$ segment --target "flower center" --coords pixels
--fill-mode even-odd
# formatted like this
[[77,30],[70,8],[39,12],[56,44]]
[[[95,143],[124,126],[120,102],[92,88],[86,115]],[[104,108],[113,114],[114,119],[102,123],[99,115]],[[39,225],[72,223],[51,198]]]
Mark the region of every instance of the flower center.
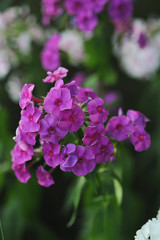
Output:
[[55,131],[56,130],[52,127],[50,127],[49,130],[49,134],[53,134]]
[[141,134],[139,137],[139,141],[143,141],[144,140],[144,136]]
[[51,151],[49,151],[49,155],[52,157],[53,156],[53,152]]
[[32,121],[33,121],[33,116],[31,115],[29,115],[29,120]]
[[103,107],[99,106],[98,105],[97,110],[100,114],[102,112],[102,108]]
[[83,162],[83,158],[79,158],[79,162]]
[[73,121],[74,120],[74,116],[72,114],[69,118],[69,120]]
[[105,146],[101,146],[100,151],[103,152],[105,151]]
[[117,124],[116,129],[118,130],[122,130],[122,125],[121,124]]
[[60,106],[62,103],[61,99],[57,99],[55,102],[56,105]]

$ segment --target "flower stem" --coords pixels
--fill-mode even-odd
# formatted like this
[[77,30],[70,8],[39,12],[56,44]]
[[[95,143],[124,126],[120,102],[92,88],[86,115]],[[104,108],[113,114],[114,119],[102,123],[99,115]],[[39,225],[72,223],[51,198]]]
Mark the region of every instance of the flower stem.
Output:
[[43,103],[44,101],[44,100],[37,98],[33,96],[32,96],[31,100],[39,103]]

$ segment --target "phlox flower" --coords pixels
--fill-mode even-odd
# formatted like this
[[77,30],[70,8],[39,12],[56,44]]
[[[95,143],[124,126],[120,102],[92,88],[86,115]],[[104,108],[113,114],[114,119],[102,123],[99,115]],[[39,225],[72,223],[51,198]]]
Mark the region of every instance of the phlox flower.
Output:
[[131,134],[132,133],[134,129],[133,125],[128,117],[123,115],[124,116],[116,116],[111,118],[108,122],[106,127],[107,133],[109,136],[114,138],[118,141],[122,141],[128,138],[129,134]]
[[84,133],[84,138],[82,140],[85,145],[89,145],[89,146],[93,145],[96,141],[98,141],[101,136],[101,135],[105,135],[106,131],[106,130],[103,124],[99,123],[100,124],[93,124],[87,127]]
[[28,104],[31,100],[32,98],[32,92],[34,88],[35,85],[33,84],[25,84],[22,89],[21,93],[20,94],[20,99],[19,104],[22,109],[24,109]]
[[72,102],[71,95],[69,90],[65,88],[55,89],[56,88],[51,88],[51,89],[47,95],[44,101],[44,108],[46,112],[51,114],[53,115],[67,109],[71,109],[72,107]]
[[50,166],[54,168],[58,165],[60,164],[61,160],[61,158],[59,154],[60,154],[60,146],[59,144],[55,144],[44,142],[42,149],[42,153],[44,154],[45,163],[46,162],[48,166]]
[[42,186],[47,187],[52,186],[50,185],[54,184],[54,181],[51,176],[50,173],[45,170],[44,169],[42,166],[39,166],[36,171],[36,175],[38,179],[38,183]]
[[31,176],[30,172],[29,172],[27,167],[26,167],[25,163],[21,164],[17,164],[13,163],[12,166],[12,170],[14,170],[16,176],[19,181],[23,183],[27,183]]
[[78,157],[75,151],[76,151],[76,145],[72,144],[68,144],[65,146],[63,146],[61,153],[62,161],[60,165],[61,170],[64,171],[71,171],[72,169],[72,167],[74,167],[78,160]]
[[24,145],[20,147],[17,143],[14,148],[11,152],[12,160],[13,163],[17,165],[18,164],[22,164],[26,162],[27,161],[31,160],[34,153],[33,148],[31,145],[23,144]]
[[20,128],[21,128],[23,132],[35,132],[39,131],[40,125],[39,119],[41,115],[41,114],[40,110],[36,107],[35,108],[33,103],[29,103],[26,108],[26,110],[22,110],[21,113]]
[[47,82],[52,83],[55,81],[57,81],[67,76],[67,74],[68,70],[66,68],[60,67],[59,68],[52,73],[53,72],[47,72],[47,76],[48,75],[44,80],[43,78],[43,82]]

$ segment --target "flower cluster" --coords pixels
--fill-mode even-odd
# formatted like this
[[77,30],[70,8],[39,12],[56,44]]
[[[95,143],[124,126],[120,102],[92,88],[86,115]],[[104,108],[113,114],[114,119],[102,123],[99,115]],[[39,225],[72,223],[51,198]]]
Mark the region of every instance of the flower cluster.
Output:
[[[96,26],[98,22],[97,14],[103,10],[105,3],[109,1],[107,0],[65,0],[64,2],[64,6],[69,15],[73,16],[77,26],[80,30],[84,31],[93,31]],[[61,7],[61,1],[57,0],[42,0],[42,12],[43,18],[42,20],[44,25],[48,25],[50,22],[50,20],[60,15],[63,11]]]
[[114,47],[114,51],[116,55],[119,59],[122,65],[122,68],[131,76],[138,79],[149,79],[157,70],[160,66],[160,55],[159,51],[160,43],[160,21],[152,19],[150,19],[146,22],[139,19],[137,19],[132,22],[131,30],[129,33],[125,33],[120,36],[118,32],[115,33],[114,42],[113,40]]
[[132,14],[133,10],[133,1],[131,0],[111,0],[109,4],[109,8],[108,12],[110,17],[111,17],[112,21],[114,24],[117,30],[121,32],[127,30],[129,28],[131,21]]
[[77,86],[74,80],[65,84],[63,80],[67,75],[68,70],[60,66],[56,71],[47,73],[47,77],[42,82],[54,84],[54,85],[43,99],[39,99],[33,96],[34,84],[25,84],[20,95],[21,118],[14,139],[16,144],[11,153],[12,157],[12,168],[15,172],[15,174],[20,181],[26,183],[31,176],[28,169],[34,164],[38,165],[36,172],[39,184],[47,187],[54,183],[50,174],[55,167],[59,166],[62,171],[72,172],[78,176],[83,176],[94,170],[97,164],[111,162],[115,155],[116,150],[114,147],[114,141],[122,141],[130,137],[131,141],[135,147],[136,151],[141,151],[147,149],[150,144],[150,138],[144,129],[148,120],[144,115],[136,111],[129,110],[126,117],[122,113],[117,116],[111,118],[106,125],[109,113],[105,108],[103,99],[99,98],[90,88],[84,89]]
[[71,63],[75,64],[81,61],[84,57],[84,40],[85,36],[82,36],[81,33],[75,30],[67,30],[59,34],[55,33],[49,38],[45,44],[43,51],[42,49],[41,58],[41,62],[44,69],[48,71],[52,71],[56,69],[60,64],[60,51],[62,51],[68,55],[71,62]]
[[151,239],[154,240],[159,240],[160,238],[160,211],[159,209],[157,217],[150,220],[148,220],[148,222],[142,226],[142,228],[136,232],[135,240],[147,240]]
[[[98,14],[103,11],[104,8],[106,3],[108,3],[108,13],[112,21],[115,25],[117,29],[121,30],[125,30],[126,26],[128,26],[131,20],[131,18],[133,10],[133,4],[132,0],[109,0],[111,1],[105,0],[65,0],[64,3],[64,7],[68,14],[72,16],[73,20],[72,22],[77,25],[78,29],[84,32],[91,32],[94,30],[98,23]],[[43,17],[42,21],[44,25],[46,25],[50,24],[50,19],[54,19],[63,13],[62,5],[60,0],[42,0],[42,13]]]

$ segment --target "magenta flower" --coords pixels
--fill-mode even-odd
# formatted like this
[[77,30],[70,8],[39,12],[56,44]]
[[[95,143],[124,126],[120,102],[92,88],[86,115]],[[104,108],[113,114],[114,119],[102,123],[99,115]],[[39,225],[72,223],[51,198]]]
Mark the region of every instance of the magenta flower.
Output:
[[89,88],[86,88],[84,89],[80,87],[78,87],[78,96],[76,97],[76,101],[79,103],[83,103],[89,100],[90,100],[94,99],[98,97],[96,93],[93,92],[93,89]]
[[68,70],[65,68],[61,67],[60,66],[57,70],[52,73],[53,72],[47,72],[47,76],[48,75],[44,80],[43,78],[43,82],[47,82],[52,83],[55,81],[61,80],[63,78],[67,76],[67,74]]
[[135,148],[136,151],[140,152],[144,150],[147,150],[150,146],[151,142],[150,140],[150,136],[144,129],[137,127],[135,127],[134,132],[130,135],[130,139]]
[[38,183],[43,186],[46,187],[48,187],[52,185],[53,183],[54,185],[54,181],[50,174],[45,170],[44,169],[42,166],[39,166],[36,171],[36,175],[38,179]]
[[51,89],[47,95],[44,101],[44,108],[46,112],[51,114],[53,115],[67,109],[71,109],[72,107],[72,102],[71,95],[69,90],[65,88],[55,89],[56,88],[51,88]]
[[60,0],[42,0],[42,4],[41,8],[43,17],[42,21],[43,23],[43,25],[48,25],[50,22],[50,20],[55,18],[59,16],[63,11],[60,7]]
[[147,122],[151,121],[144,115],[138,111],[132,110],[128,110],[127,113],[127,115],[132,123],[133,123],[134,126],[138,126],[144,128],[146,127],[146,122]]
[[46,142],[44,142],[42,149],[43,155],[44,153],[44,158],[48,166],[50,166],[54,168],[60,164],[61,160],[61,158],[59,154],[60,154],[60,145],[58,144],[51,144],[50,142],[50,144]]
[[41,115],[41,114],[40,110],[36,107],[35,108],[33,103],[29,103],[26,108],[26,110],[22,110],[21,113],[20,128],[21,128],[23,132],[35,132],[39,131],[40,125],[39,119]]
[[15,165],[16,163],[16,165],[25,163],[27,161],[31,160],[34,153],[33,148],[31,145],[23,144],[23,147],[21,144],[21,148],[17,143],[14,147],[15,148],[11,151],[12,161]]
[[133,1],[131,0],[111,0],[113,1],[109,1],[109,13],[110,17],[114,20],[114,19],[123,20],[127,20],[131,17],[133,10]]
[[41,58],[41,62],[44,69],[48,71],[54,71],[60,64],[59,47],[60,35],[58,34],[53,34],[48,40],[45,44],[43,51],[42,49]]
[[66,0],[65,2],[65,6],[68,13],[72,15],[76,15],[80,13],[78,12],[84,12],[82,11],[86,10],[86,2],[89,0]]
[[21,93],[20,94],[20,99],[19,104],[22,110],[23,109],[28,105],[28,103],[31,101],[32,97],[32,92],[34,88],[35,85],[33,84],[25,84],[22,89]]
[[87,105],[87,109],[90,116],[90,120],[95,123],[97,123],[102,122],[102,123],[106,122],[109,112],[105,109],[103,105],[104,103],[104,101],[100,98],[95,98],[94,100],[90,101]]
[[76,150],[76,145],[72,144],[67,144],[66,148],[65,146],[64,146],[61,153],[62,159],[62,163],[61,161],[60,167],[62,171],[72,171],[72,167],[74,167],[78,160],[78,157],[75,152]]
[[25,164],[17,164],[13,163],[12,168],[12,170],[14,170],[16,176],[19,181],[23,183],[27,183],[31,176],[31,175],[28,170],[28,169]]
[[146,34],[142,32],[143,33],[140,33],[139,37],[137,42],[138,42],[140,48],[142,48],[142,49],[146,47],[148,43],[148,39]]
[[73,98],[77,95],[78,95],[78,87],[77,89],[76,82],[74,80],[66,84],[64,84],[63,80],[58,80],[55,84],[55,88],[59,89],[60,88],[65,88],[69,89],[72,99]]
[[58,143],[60,139],[62,139],[66,136],[67,132],[66,130],[61,129],[59,124],[59,120],[53,116],[47,115],[46,115],[44,119],[40,121],[40,131],[39,129],[40,138],[41,140],[53,143],[53,144]]
[[95,155],[95,160],[97,164],[98,162],[98,164],[102,162],[103,163],[107,162],[111,157],[111,153],[112,154],[114,149],[113,146],[113,145],[110,139],[104,136],[101,136],[99,140],[94,143],[91,147],[92,150]]
[[92,9],[95,13],[98,13],[102,11],[104,7],[104,5],[109,1],[107,0],[91,0],[89,1]]
[[95,157],[92,151],[89,147],[80,146],[76,146],[76,150],[75,152],[78,157],[78,161],[77,162],[72,168],[73,173],[78,176],[83,176],[94,170],[95,166],[96,166]]
[[106,130],[103,124],[100,123],[100,124],[88,126],[85,131],[84,134],[84,138],[82,140],[85,145],[89,145],[89,146],[93,145],[96,141],[98,141],[101,135],[105,135],[106,131]]
[[76,22],[78,27],[81,31],[88,32],[92,32],[97,25],[98,23],[98,19],[96,15],[95,15],[90,11],[82,11],[84,12],[80,12],[76,18]]
[[25,143],[31,145],[35,145],[36,141],[36,135],[38,135],[34,132],[23,132],[20,128],[19,126],[16,130],[16,136],[13,138],[16,143],[20,145],[21,144]]
[[59,125],[61,128],[70,132],[75,132],[79,130],[82,125],[83,125],[85,116],[83,111],[82,110],[79,106],[74,104],[70,110],[65,110],[61,112],[59,116],[60,120]]
[[106,128],[107,132],[107,133],[109,136],[114,138],[118,141],[122,141],[128,138],[129,134],[131,134],[132,133],[134,129],[133,125],[130,121],[130,119],[126,116],[117,116],[113,117],[108,121]]

